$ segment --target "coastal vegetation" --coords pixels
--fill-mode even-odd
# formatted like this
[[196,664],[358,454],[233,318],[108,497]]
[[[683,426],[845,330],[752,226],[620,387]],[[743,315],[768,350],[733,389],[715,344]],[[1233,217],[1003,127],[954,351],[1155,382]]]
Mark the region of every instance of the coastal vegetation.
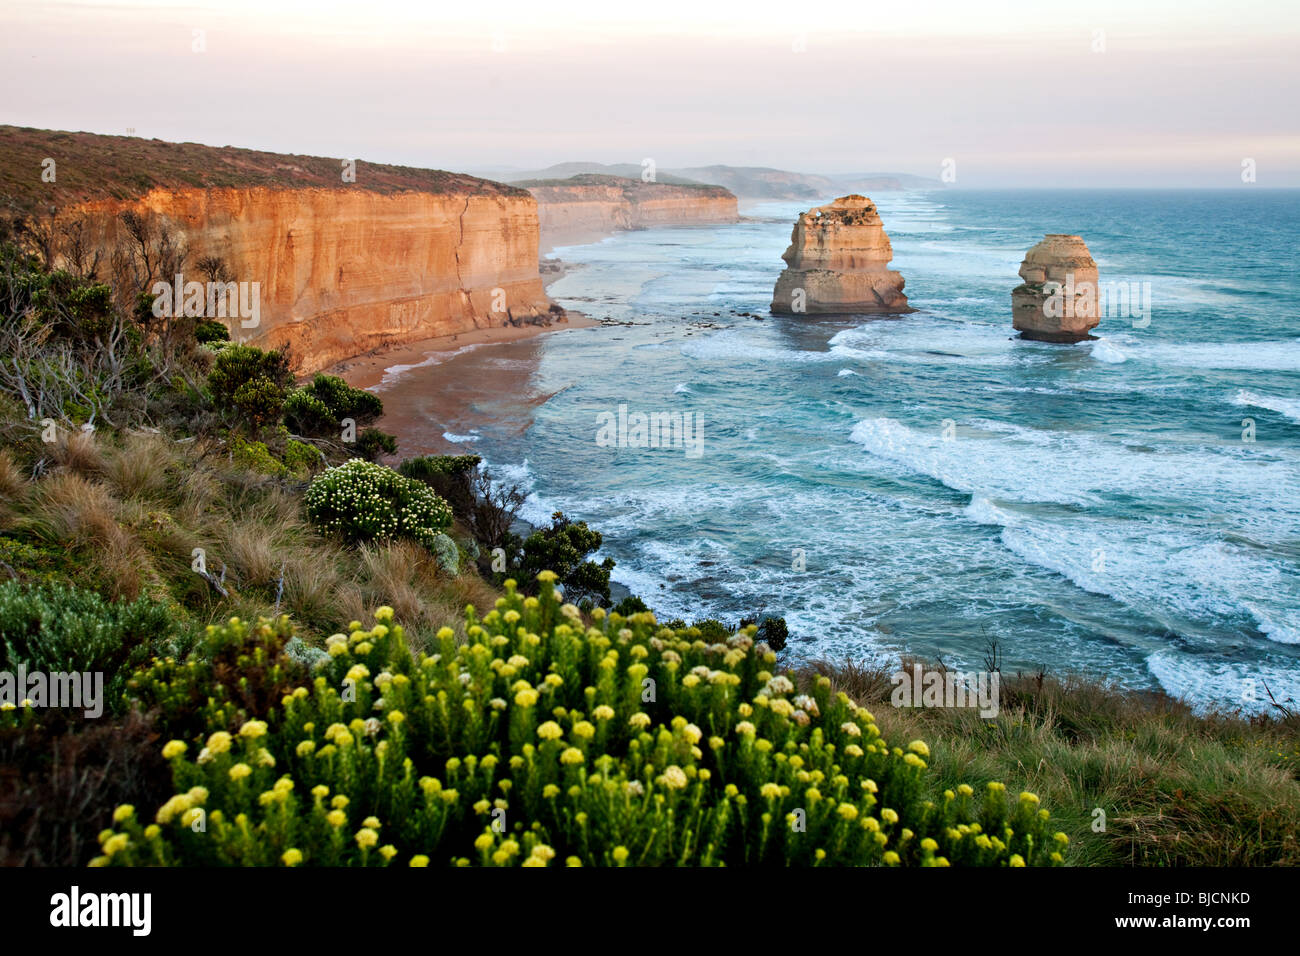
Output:
[[[1253,719],[1199,715],[1172,701],[1044,675],[1005,675],[996,719],[958,710],[893,708],[887,673],[848,663],[805,664],[783,620],[663,622],[635,595],[613,603],[600,532],[558,513],[548,529],[518,528],[519,491],[494,481],[474,456],[410,458],[393,469],[378,462],[388,442],[359,440],[382,416],[382,401],[325,375],[295,385],[286,355],[233,344],[198,323],[151,324],[144,289],[106,282],[94,271],[49,270],[26,231],[0,241],[0,341],[16,344],[0,380],[0,668],[103,672],[107,698],[100,718],[65,708],[2,705],[0,723],[0,862],[24,864],[511,865],[816,865],[1293,864],[1299,861],[1300,755],[1295,714]],[[156,263],[164,237],[147,231],[142,257]]]

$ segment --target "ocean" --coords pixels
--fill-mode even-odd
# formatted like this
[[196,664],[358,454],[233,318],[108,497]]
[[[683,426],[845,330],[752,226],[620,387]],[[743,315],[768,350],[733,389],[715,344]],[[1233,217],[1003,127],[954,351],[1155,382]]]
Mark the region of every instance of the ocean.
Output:
[[[1073,672],[1135,688],[1160,688],[1200,707],[1258,713],[1300,691],[1300,191],[1229,191],[930,191],[874,195],[915,313],[901,317],[773,317],[767,311],[794,219],[810,202],[752,205],[737,224],[647,229],[554,251],[573,270],[549,288],[556,301],[607,323],[505,344],[470,347],[388,375],[380,390],[386,402],[417,402],[449,382],[467,383],[458,410],[430,418],[409,444],[482,454],[495,474],[529,492],[523,517],[542,525],[557,508],[601,531],[617,579],[665,618],[785,616],[793,656],[894,662],[904,654],[979,670],[995,642],[1004,669]],[[1010,295],[1023,254],[1047,233],[1080,233],[1106,281],[1149,292],[1149,311],[1103,317],[1095,341],[1063,346],[1019,340],[1011,330]],[[693,414],[701,435],[700,449],[613,447],[597,440],[601,413],[617,415],[622,404],[629,413]]]

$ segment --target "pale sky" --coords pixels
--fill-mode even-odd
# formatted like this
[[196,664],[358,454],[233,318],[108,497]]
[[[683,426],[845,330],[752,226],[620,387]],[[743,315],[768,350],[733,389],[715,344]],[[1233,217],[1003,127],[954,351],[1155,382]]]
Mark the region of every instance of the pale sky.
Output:
[[650,157],[660,169],[710,164],[763,165],[808,172],[894,171],[936,177],[951,158],[958,186],[1241,186],[1242,160],[1254,159],[1258,186],[1300,186],[1300,3],[1295,0],[1096,0],[1087,4],[1032,0],[904,0],[807,3],[662,0],[614,3],[409,0],[226,0],[188,4],[162,0],[0,0],[0,123],[142,136],[461,170],[507,166],[529,169],[572,160],[638,163]]

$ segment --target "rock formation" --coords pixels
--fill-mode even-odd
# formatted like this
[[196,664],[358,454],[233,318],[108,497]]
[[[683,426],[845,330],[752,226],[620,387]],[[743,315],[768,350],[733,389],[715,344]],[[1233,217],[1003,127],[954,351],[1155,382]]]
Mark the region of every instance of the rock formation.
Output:
[[900,273],[887,269],[893,251],[873,201],[855,193],[801,214],[793,229],[790,245],[782,257],[788,265],[776,282],[771,310],[775,313],[904,313],[912,311],[903,292],[904,280]]
[[656,226],[738,221],[737,198],[721,186],[665,184],[597,174],[583,174],[560,180],[532,180],[515,183],[528,190],[537,201],[543,248],[590,240],[618,231]]
[[1084,241],[1079,235],[1050,234],[1028,251],[1018,271],[1025,283],[1012,291],[1013,327],[1026,339],[1068,343],[1092,338],[1089,331],[1099,323],[1098,292],[1098,269]]

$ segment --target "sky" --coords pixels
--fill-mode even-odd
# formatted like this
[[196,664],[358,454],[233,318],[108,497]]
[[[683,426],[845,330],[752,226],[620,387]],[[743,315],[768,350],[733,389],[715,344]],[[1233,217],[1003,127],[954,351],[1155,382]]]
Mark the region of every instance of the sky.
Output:
[[954,187],[1240,187],[1247,162],[1257,187],[1300,186],[1300,6],[1296,0],[1092,0],[1087,4],[1034,0],[834,0],[813,4],[695,0],[628,0],[620,3],[411,0],[228,0],[182,3],[160,0],[0,0],[0,123],[148,137],[461,170],[541,167],[564,161],[653,163],[663,169],[722,163],[824,173],[899,172],[950,179]]

